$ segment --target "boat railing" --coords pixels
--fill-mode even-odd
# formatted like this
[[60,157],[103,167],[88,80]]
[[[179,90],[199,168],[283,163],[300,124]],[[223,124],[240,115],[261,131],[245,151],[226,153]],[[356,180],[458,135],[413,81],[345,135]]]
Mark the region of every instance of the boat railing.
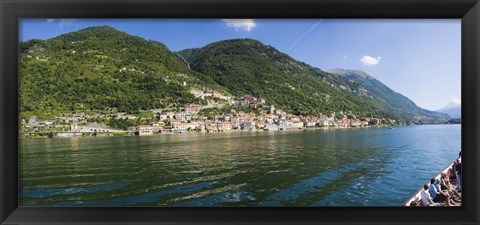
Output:
[[[410,206],[411,202],[420,199],[420,192],[423,191],[423,184],[421,188],[420,188],[409,197],[402,205],[403,206]],[[442,173],[447,172],[454,164],[456,160],[454,161],[448,165],[440,172],[433,178],[437,179],[440,178]],[[429,181],[425,183],[428,184],[431,182]],[[460,156],[457,160],[461,160]]]

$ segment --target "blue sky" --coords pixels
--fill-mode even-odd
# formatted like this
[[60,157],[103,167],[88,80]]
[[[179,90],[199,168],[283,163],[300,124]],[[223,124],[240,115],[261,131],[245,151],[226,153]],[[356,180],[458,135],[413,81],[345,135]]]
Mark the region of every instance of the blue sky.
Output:
[[381,81],[394,90],[408,97],[421,107],[432,110],[440,109],[452,101],[461,102],[461,20],[363,20],[313,19],[309,20],[301,19],[290,20],[278,19],[269,20],[261,19],[245,19],[241,20],[215,19],[22,19],[20,23],[20,40],[24,41],[35,38],[46,39],[91,26],[108,25],[122,31],[148,39],[160,41],[173,51],[203,46],[216,41],[235,38],[254,38],[292,56],[293,58],[324,70],[335,68],[354,69],[362,70]]

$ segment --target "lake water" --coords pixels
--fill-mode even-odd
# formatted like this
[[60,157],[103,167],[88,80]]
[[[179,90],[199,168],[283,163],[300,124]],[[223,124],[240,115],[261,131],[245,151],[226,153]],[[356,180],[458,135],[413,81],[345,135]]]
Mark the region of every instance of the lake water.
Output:
[[460,125],[399,126],[393,129],[381,128],[359,129],[324,129],[295,131],[219,133],[215,134],[192,134],[115,137],[89,137],[42,139],[21,139],[19,152],[20,164],[20,205],[27,206],[237,206],[400,206],[404,200],[458,156],[461,136]]

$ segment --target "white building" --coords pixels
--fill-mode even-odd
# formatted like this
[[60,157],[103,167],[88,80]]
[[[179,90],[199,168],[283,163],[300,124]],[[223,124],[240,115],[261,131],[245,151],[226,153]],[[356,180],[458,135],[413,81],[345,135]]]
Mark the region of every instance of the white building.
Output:
[[153,135],[154,126],[153,128],[153,126],[145,125],[140,125],[137,130],[139,135]]

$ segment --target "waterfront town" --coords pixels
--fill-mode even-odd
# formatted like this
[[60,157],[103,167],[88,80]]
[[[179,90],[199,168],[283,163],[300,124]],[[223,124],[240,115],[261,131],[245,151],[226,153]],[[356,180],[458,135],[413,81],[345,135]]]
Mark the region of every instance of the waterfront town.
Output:
[[[243,131],[277,131],[296,130],[310,128],[342,128],[382,126],[396,124],[396,120],[372,117],[366,117],[358,118],[349,112],[331,112],[327,115],[311,116],[293,115],[271,105],[267,105],[265,100],[251,96],[245,96],[238,98],[231,96],[225,96],[213,90],[194,90],[190,91],[198,98],[207,100],[208,104],[204,105],[196,104],[188,104],[178,108],[170,109],[156,109],[145,111],[135,115],[114,111],[108,115],[104,113],[91,113],[79,112],[61,116],[48,120],[40,120],[33,116],[29,121],[21,120],[21,135],[25,137],[54,137],[87,136],[138,135],[151,135],[167,133],[183,133],[192,132],[209,133]],[[138,125],[126,127],[122,129],[111,127],[104,123],[109,117],[114,119],[136,121]]]

